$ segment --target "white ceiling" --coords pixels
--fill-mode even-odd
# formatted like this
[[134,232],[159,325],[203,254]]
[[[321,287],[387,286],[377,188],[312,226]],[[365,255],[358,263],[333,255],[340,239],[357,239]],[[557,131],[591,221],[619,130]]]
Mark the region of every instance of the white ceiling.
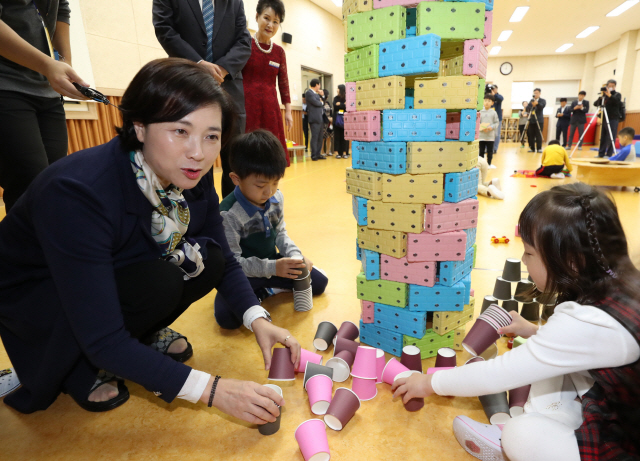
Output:
[[[498,45],[503,47],[498,56],[522,56],[553,55],[558,47],[566,43],[575,44],[563,54],[581,54],[597,50],[619,39],[622,34],[630,30],[640,30],[640,2],[618,17],[606,17],[606,14],[621,4],[625,0],[495,0],[493,27],[493,41],[491,47]],[[341,19],[341,9],[334,4],[332,0],[310,0],[336,17]],[[509,19],[517,6],[528,6],[531,8],[520,23],[510,23]],[[601,26],[598,30],[585,39],[577,39],[577,35],[589,26]],[[511,37],[505,42],[497,42],[497,38],[503,30],[513,30]]]

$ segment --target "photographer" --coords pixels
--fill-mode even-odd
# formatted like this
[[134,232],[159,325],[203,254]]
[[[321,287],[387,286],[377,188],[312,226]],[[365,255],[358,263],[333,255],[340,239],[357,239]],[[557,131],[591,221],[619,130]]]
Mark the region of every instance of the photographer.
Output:
[[530,148],[529,152],[535,152],[542,153],[542,141],[543,139],[542,134],[544,127],[544,118],[543,111],[546,105],[546,101],[540,97],[541,93],[541,88],[535,88],[533,98],[527,106],[527,111],[530,115],[529,124],[527,134]]
[[[621,94],[615,91],[617,82],[611,78],[601,89],[602,95],[593,103],[597,107],[603,107],[605,114],[601,120],[601,132],[600,145],[598,157],[612,156],[614,149],[614,144],[617,134],[617,130],[620,117],[620,109],[622,105],[622,101]],[[611,130],[609,134],[609,126]]]

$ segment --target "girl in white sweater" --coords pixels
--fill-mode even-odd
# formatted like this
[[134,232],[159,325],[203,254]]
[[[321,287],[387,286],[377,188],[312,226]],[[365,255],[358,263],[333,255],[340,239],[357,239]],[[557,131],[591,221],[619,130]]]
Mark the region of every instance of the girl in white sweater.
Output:
[[544,461],[640,460],[640,274],[629,258],[626,238],[613,201],[601,191],[581,183],[555,187],[535,196],[520,215],[519,226],[525,249],[523,259],[536,286],[546,297],[557,296],[558,301],[553,314],[544,326],[539,327],[526,321],[516,312],[511,312],[513,324],[498,333],[530,338],[525,344],[494,359],[428,375],[417,374],[397,381],[391,389],[406,402],[413,397],[427,397],[433,394],[466,397],[498,393],[532,384],[524,415],[513,418],[503,426],[483,425],[461,415],[454,420],[454,433],[465,450],[481,460]]

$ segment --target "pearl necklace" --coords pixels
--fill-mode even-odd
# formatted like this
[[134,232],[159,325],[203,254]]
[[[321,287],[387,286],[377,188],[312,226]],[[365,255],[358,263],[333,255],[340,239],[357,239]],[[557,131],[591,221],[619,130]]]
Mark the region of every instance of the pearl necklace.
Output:
[[257,38],[257,32],[253,37],[257,47],[259,50],[266,54],[270,54],[272,52],[273,46],[273,42],[272,40],[268,50],[265,50],[261,47]]

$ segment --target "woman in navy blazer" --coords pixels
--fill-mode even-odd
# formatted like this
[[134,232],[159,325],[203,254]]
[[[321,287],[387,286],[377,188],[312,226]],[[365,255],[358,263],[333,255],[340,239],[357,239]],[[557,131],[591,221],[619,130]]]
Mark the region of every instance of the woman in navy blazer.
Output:
[[[226,135],[233,129],[233,109],[222,90],[205,68],[185,60],[174,58],[152,61],[139,71],[122,98],[123,123],[119,136],[108,143],[67,156],[41,173],[0,224],[0,335],[23,386],[5,398],[6,403],[24,414],[48,408],[62,391],[68,393],[84,408],[94,412],[111,409],[125,402],[129,393],[120,381],[116,389],[105,380],[95,381],[100,369],[140,384],[169,403],[176,397],[212,404],[227,413],[256,424],[274,421],[282,400],[275,392],[257,384],[210,377],[181,363],[190,346],[180,334],[173,350],[149,346],[149,338],[172,323],[191,304],[215,288],[236,308],[234,314],[255,333],[268,369],[273,345],[278,341],[291,349],[292,361],[297,364],[301,346],[287,331],[271,324],[226,242],[211,170]],[[199,250],[204,267],[194,275],[168,259],[150,228],[155,207],[145,194],[137,161],[144,157],[147,176],[155,177],[167,192],[183,193],[175,203],[187,202],[187,227],[182,241]]]

